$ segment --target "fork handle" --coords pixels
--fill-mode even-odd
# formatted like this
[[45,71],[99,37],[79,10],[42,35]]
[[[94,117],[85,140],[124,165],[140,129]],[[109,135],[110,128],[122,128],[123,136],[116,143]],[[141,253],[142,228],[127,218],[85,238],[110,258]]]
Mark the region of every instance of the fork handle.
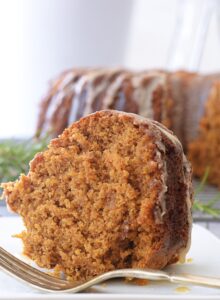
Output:
[[185,274],[174,275],[170,274],[169,278],[171,282],[176,283],[190,283],[195,285],[199,285],[203,286],[220,288],[220,278],[210,277],[201,276],[197,275]]

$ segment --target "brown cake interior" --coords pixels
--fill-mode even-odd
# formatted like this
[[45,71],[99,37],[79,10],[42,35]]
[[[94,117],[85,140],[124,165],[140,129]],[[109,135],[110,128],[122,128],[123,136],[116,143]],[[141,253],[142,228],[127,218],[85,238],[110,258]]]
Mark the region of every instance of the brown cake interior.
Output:
[[[10,208],[22,216],[27,229],[22,234],[24,245],[24,252],[41,266],[49,268],[58,267],[74,280],[84,279],[108,270],[129,267],[142,267],[161,268],[178,258],[180,249],[186,248],[188,242],[190,227],[188,216],[189,210],[186,199],[188,188],[185,180],[181,149],[177,147],[166,137],[157,130],[151,131],[146,124],[134,124],[133,118],[126,115],[119,117],[118,114],[109,112],[105,114],[101,112],[95,114],[76,123],[66,130],[58,139],[52,140],[48,150],[37,155],[31,163],[29,175],[21,175],[19,182],[4,184],[5,192]],[[167,178],[165,177],[164,160],[168,171]],[[167,144],[166,152],[163,143]]]

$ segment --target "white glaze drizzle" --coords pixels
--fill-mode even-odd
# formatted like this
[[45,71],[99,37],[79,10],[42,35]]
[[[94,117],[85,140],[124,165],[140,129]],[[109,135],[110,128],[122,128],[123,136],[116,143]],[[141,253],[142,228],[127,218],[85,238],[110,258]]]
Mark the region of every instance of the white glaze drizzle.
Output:
[[180,248],[179,257],[179,261],[182,263],[186,262],[185,261],[186,255],[188,252],[190,248],[191,244],[191,240],[192,222],[192,214],[191,212],[192,208],[192,204],[190,196],[190,191],[192,188],[192,184],[190,180],[191,174],[191,169],[187,160],[184,154],[183,155],[183,163],[185,170],[184,174],[183,174],[186,186],[187,186],[186,191],[186,196],[187,212],[187,216],[189,228],[188,233],[187,245],[181,249]]
[[85,116],[92,112],[92,104],[94,99],[98,93],[101,89],[102,88],[102,84],[96,85],[95,87],[94,82],[99,76],[105,75],[106,71],[101,70],[97,70],[91,73],[86,76],[85,77],[87,84],[87,91],[86,104],[83,112],[83,116]]
[[71,71],[67,73],[61,82],[58,87],[58,91],[60,91],[64,89],[70,84],[72,80],[74,80],[77,75],[77,73],[72,71]]
[[[141,73],[137,74],[132,77],[133,93],[134,99],[138,104],[139,110],[139,114],[143,116],[144,117],[153,119],[154,115],[154,114],[152,106],[153,94],[157,87],[164,84],[165,79],[164,74],[157,72],[151,72],[147,73]],[[147,79],[149,79],[149,83],[145,86],[143,86],[143,81]]]
[[69,125],[77,120],[77,114],[79,106],[79,95],[81,92],[83,86],[85,85],[86,81],[86,75],[82,75],[78,81],[74,84],[73,84],[71,88],[73,92],[73,99],[69,116],[68,123]]
[[46,120],[50,120],[59,105],[63,99],[68,93],[71,89],[71,84],[70,86],[71,81],[75,81],[74,80],[78,74],[77,72],[73,72],[71,71],[67,73],[59,84],[57,88],[57,93],[54,95],[50,105],[49,105],[46,116]]
[[106,92],[106,94],[103,100],[103,105],[102,103],[103,109],[108,109],[113,102],[117,93],[121,86],[124,80],[128,77],[128,73],[126,71],[125,73],[119,74],[116,78],[109,86]]

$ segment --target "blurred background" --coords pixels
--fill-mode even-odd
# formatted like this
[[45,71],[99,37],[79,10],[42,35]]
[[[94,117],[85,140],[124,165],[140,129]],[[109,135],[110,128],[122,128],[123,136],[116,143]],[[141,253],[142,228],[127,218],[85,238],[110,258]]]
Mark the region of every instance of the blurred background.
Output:
[[31,136],[34,132],[37,116],[39,101],[47,89],[47,82],[64,70],[76,66],[122,66],[134,69],[166,68],[174,70],[181,68],[193,71],[214,72],[220,70],[220,20],[219,7],[220,1],[214,0],[91,0],[0,0],[0,32],[1,40],[0,55],[1,112],[0,125],[0,138],[11,137],[24,137]]

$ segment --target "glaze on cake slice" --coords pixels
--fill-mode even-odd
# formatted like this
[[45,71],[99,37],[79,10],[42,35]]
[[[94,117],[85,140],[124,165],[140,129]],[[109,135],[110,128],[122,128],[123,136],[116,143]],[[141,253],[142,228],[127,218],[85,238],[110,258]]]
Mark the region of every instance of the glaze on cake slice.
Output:
[[5,194],[9,208],[22,216],[26,229],[21,235],[24,245],[24,253],[36,262],[41,267],[61,269],[72,280],[87,279],[106,271],[123,268],[148,268],[160,269],[171,263],[183,259],[190,245],[191,223],[191,203],[192,199],[191,188],[191,169],[183,153],[181,144],[175,136],[163,126],[154,121],[131,114],[108,110],[98,112],[90,115],[73,124],[58,137],[50,142],[48,149],[41,153],[37,154],[30,164],[30,172],[26,175],[22,175],[17,182],[3,184]]

